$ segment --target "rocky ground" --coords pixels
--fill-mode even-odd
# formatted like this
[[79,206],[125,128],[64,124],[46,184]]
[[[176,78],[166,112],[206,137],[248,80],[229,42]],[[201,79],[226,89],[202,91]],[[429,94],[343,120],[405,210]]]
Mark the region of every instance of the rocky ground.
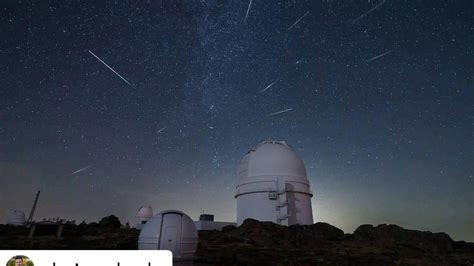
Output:
[[395,225],[381,225],[374,227],[370,225],[362,225],[352,234],[345,234],[342,230],[325,223],[318,223],[307,226],[298,225],[287,227],[265,222],[260,222],[248,219],[239,227],[225,227],[223,232],[211,231],[203,231],[199,233],[200,240],[197,255],[201,257],[196,262],[225,265],[237,265],[241,264],[250,265],[288,265],[474,265],[474,243],[458,242],[453,241],[447,234],[416,231],[404,229]]
[[82,223],[77,225],[68,223],[64,227],[61,239],[57,239],[54,235],[28,238],[29,229],[25,227],[0,225],[0,249],[13,249],[40,250],[47,249],[70,250],[117,250],[121,249],[126,250],[138,249],[138,238],[139,232],[135,229],[124,226],[123,227],[117,217],[114,216],[105,217],[98,223],[93,222],[88,224]]
[[[260,222],[248,219],[240,227],[228,226],[222,231],[200,231],[198,248],[196,254],[195,265],[470,265],[474,265],[474,244],[461,241],[453,241],[446,233],[435,233],[404,229],[395,225],[380,225],[375,227],[370,225],[362,225],[352,234],[346,234],[341,230],[324,222],[306,226],[297,225],[286,227],[267,222]],[[53,236],[36,237],[28,239],[28,228],[0,225],[0,249],[137,249],[138,231],[121,225],[116,217],[110,216],[102,219],[99,223],[81,224],[77,225],[69,224],[65,226],[62,239],[57,239]]]

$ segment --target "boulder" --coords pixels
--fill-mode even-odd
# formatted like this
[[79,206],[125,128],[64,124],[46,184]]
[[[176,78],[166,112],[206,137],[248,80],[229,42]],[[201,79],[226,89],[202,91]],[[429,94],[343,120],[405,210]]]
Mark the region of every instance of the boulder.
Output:
[[391,225],[382,224],[375,227],[371,225],[360,225],[355,231],[353,235],[355,241],[366,241],[374,243],[380,246],[395,246],[401,248],[419,249],[427,252],[444,253],[448,253],[452,251],[453,240],[446,233],[434,233],[427,231],[408,230],[396,225]]
[[118,217],[114,216],[115,215],[111,215],[106,217],[105,217],[100,220],[99,222],[99,226],[102,227],[115,228],[119,228],[121,227],[121,223]]

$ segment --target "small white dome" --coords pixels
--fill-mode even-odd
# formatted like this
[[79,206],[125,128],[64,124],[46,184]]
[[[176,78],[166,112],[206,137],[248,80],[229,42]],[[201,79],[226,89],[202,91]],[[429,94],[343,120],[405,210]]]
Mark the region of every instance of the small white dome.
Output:
[[25,214],[24,212],[18,210],[14,210],[7,213],[7,224],[11,225],[20,226],[24,225],[26,221]]
[[139,250],[170,250],[173,254],[173,260],[192,260],[198,244],[198,234],[193,220],[183,212],[175,210],[167,210],[154,215],[147,223],[143,225],[141,232],[139,236],[138,247]]
[[135,218],[142,218],[147,219],[152,217],[153,215],[153,210],[151,206],[144,206],[140,207],[136,214]]
[[285,141],[264,141],[253,148],[248,152],[240,162],[239,169],[239,177],[241,178],[265,176],[282,176],[282,175],[302,178],[307,179],[306,169],[303,162]]

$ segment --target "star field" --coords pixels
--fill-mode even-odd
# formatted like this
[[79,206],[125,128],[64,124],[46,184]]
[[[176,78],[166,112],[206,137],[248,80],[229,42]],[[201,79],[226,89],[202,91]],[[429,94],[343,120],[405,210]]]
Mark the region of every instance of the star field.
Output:
[[474,137],[473,50],[474,44],[473,5],[471,1],[114,1],[93,2],[73,1],[10,1],[0,3],[0,222],[4,222],[7,211],[17,209],[29,212],[36,190],[42,190],[35,218],[52,217],[92,221],[112,213],[131,223],[139,206],[151,204],[156,212],[166,209],[180,209],[195,218],[203,212],[216,214],[216,220],[231,221],[235,219],[234,189],[237,182],[237,164],[249,148],[265,139],[286,140],[305,162],[313,193],[313,215],[316,221],[328,222],[348,232],[365,223],[394,223],[408,228],[446,232],[457,240],[474,241]]

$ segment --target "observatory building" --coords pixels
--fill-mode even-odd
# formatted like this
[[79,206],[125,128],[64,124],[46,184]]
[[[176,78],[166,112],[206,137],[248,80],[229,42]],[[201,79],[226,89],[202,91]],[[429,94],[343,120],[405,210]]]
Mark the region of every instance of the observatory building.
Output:
[[24,225],[26,221],[25,217],[25,213],[21,211],[17,210],[14,210],[7,213],[7,224],[10,225],[18,226],[22,226]]
[[[267,221],[286,226],[297,224],[313,224],[311,200],[312,195],[304,163],[285,141],[264,141],[251,149],[240,162],[238,170],[239,180],[235,193],[237,204],[236,212],[237,220],[237,225],[241,225],[245,219],[250,218],[260,221]],[[136,215],[141,229],[138,244],[140,250],[146,249],[171,250],[175,261],[188,262],[193,260],[198,242],[197,230],[220,230],[229,225],[236,225],[235,223],[214,221],[214,214],[203,214],[199,217],[199,221],[194,221],[187,215],[180,211],[172,210],[164,211],[154,215],[151,207],[141,207]]]
[[152,207],[148,206],[143,206],[139,208],[135,217],[137,219],[136,228],[139,230],[141,230],[144,224],[146,224],[149,219],[153,217],[153,211]]
[[305,165],[288,144],[284,141],[264,141],[253,148],[243,157],[238,168],[239,182],[236,188],[235,195],[237,203],[237,224],[241,225],[245,219],[250,218],[262,221],[268,221],[283,225],[303,224],[313,224],[311,200],[312,194],[307,176]]
[[232,222],[225,222],[215,221],[214,219],[214,215],[210,214],[201,214],[198,221],[194,221],[197,230],[222,230],[222,228],[229,225],[233,225],[235,226],[236,224]]
[[173,254],[173,260],[182,261],[192,260],[198,244],[198,234],[194,223],[190,217],[181,211],[173,210],[167,210],[154,215],[143,227],[139,235],[138,248],[140,250],[170,250]]

